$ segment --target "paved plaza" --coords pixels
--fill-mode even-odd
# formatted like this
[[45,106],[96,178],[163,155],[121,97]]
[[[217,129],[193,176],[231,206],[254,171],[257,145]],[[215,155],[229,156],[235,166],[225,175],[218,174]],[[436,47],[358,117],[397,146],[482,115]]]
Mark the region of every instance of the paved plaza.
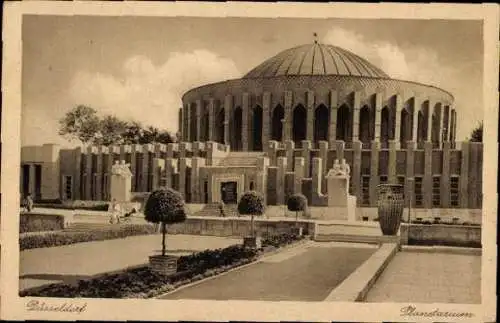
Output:
[[367,302],[386,302],[443,303],[474,304],[481,304],[481,256],[443,253],[413,252],[398,252],[365,298]]
[[[20,290],[43,285],[49,283],[66,282],[70,283],[82,279],[88,278],[94,275],[120,270],[129,267],[148,263],[148,256],[161,252],[161,235],[148,235],[146,236],[137,236],[111,240],[80,243],[63,246],[27,250],[20,252]],[[168,253],[180,255],[189,254],[207,249],[223,248],[234,244],[241,243],[241,239],[207,236],[171,235],[167,235],[166,241]]]
[[162,299],[193,299],[216,300],[249,300],[272,301],[323,301],[332,290],[373,254],[376,250],[374,246],[343,243],[316,243],[312,242],[263,259],[256,264],[232,271],[224,275],[219,276],[201,283],[190,286],[167,295]]

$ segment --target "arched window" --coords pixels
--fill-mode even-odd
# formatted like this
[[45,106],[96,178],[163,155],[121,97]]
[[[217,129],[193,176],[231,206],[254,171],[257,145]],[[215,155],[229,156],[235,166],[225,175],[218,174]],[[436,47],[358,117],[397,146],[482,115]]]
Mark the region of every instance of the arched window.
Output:
[[256,106],[253,110],[253,132],[252,130],[253,136],[253,150],[256,151],[262,151],[263,147],[262,142],[262,127],[263,111],[261,107],[260,106]]
[[420,111],[418,112],[417,135],[417,142],[422,142],[426,141],[428,128],[428,121],[429,101],[426,101],[422,103]]
[[221,108],[218,113],[216,118],[216,122],[214,126],[214,128],[216,132],[216,141],[220,143],[225,143],[224,139],[225,135],[225,127],[224,123],[225,119],[225,112],[224,108]]
[[336,139],[338,140],[349,141],[351,138],[351,117],[349,109],[344,103],[337,111],[337,118],[336,135]]
[[445,106],[444,108],[443,121],[443,135],[444,141],[449,141],[450,136],[450,110],[449,106]]
[[359,140],[363,143],[367,143],[371,142],[372,139],[373,141],[372,122],[373,124],[371,113],[369,107],[365,105],[360,111],[359,133]]
[[274,109],[272,115],[272,128],[271,139],[274,140],[278,141],[282,141],[283,125],[282,121],[284,118],[284,110],[282,106],[281,105],[277,105]]
[[202,133],[203,135],[201,141],[208,141],[212,138],[210,138],[209,129],[210,131],[209,122],[209,114],[208,107],[205,107],[204,112],[202,123]]
[[329,122],[329,114],[328,109],[325,105],[321,104],[315,109],[314,122],[314,141],[317,142],[322,140],[326,141],[328,140]]
[[438,103],[434,106],[434,109],[432,117],[432,130],[431,134],[432,138],[432,142],[434,143],[434,147],[436,147],[440,141],[441,140],[440,135],[440,128],[441,109],[441,105],[442,104]]
[[382,109],[381,114],[381,126],[380,137],[381,135],[380,142],[382,143],[386,143],[389,141],[390,137],[390,117],[389,108],[386,106]]
[[399,140],[402,146],[402,147],[406,147],[407,142],[412,140],[413,119],[412,117],[413,113],[413,108],[412,104],[409,100],[401,111],[400,137]]
[[240,107],[236,107],[234,111],[233,115],[232,134],[230,138],[231,142],[231,149],[234,151],[240,151],[242,148],[242,110]]
[[190,107],[190,115],[189,113],[190,121],[189,119],[190,125],[190,137],[189,137],[191,142],[198,141],[197,124],[197,115],[196,110],[197,112],[197,107],[196,103],[192,103]]
[[307,127],[307,112],[303,105],[298,104],[293,111],[293,129],[292,127],[293,140],[296,144],[300,144],[301,141],[306,139]]

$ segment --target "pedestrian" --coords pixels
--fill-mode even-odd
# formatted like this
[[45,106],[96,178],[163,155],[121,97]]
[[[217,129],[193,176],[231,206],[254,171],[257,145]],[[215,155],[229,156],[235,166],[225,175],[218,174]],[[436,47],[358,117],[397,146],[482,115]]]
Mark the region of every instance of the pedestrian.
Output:
[[26,202],[25,203],[27,211],[30,212],[34,209],[34,204],[33,199],[30,193],[29,193],[26,198]]

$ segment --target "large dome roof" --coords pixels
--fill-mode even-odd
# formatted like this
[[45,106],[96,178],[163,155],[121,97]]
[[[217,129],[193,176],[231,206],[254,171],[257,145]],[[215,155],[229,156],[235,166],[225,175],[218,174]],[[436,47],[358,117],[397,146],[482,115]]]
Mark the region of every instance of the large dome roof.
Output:
[[340,75],[384,78],[390,77],[380,69],[364,59],[344,49],[332,45],[320,44],[316,43],[298,46],[284,51],[265,61],[245,75],[244,78],[265,78],[292,75]]

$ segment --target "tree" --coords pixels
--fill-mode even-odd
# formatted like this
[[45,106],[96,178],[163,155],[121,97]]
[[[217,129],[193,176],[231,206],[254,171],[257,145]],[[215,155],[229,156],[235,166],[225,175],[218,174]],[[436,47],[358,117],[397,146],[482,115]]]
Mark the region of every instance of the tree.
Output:
[[165,256],[166,250],[166,245],[165,241],[166,237],[166,228],[167,224],[171,224],[183,222],[186,220],[185,204],[181,193],[170,188],[161,188],[151,193],[147,199],[144,211],[146,221],[154,223],[161,223],[162,239],[162,256]]
[[483,122],[481,121],[478,126],[474,129],[473,130],[471,134],[471,138],[470,141],[473,142],[482,142],[483,140]]
[[84,144],[93,143],[95,137],[99,130],[100,125],[100,121],[96,111],[92,108],[84,105],[78,105],[77,107],[67,113],[59,122],[60,125],[59,134],[70,141],[76,139],[80,140]]
[[243,194],[238,204],[238,212],[243,215],[251,215],[251,236],[255,238],[254,225],[254,216],[260,216],[264,214],[265,210],[264,198],[262,194],[255,191],[248,191]]
[[123,135],[127,128],[127,122],[121,120],[114,116],[107,115],[100,121],[99,134],[94,143],[96,144],[105,145],[122,144],[124,140],[123,139]]
[[298,221],[298,212],[300,211],[304,212],[307,208],[307,198],[302,194],[299,193],[291,195],[288,199],[287,202],[288,211],[289,210],[293,212],[296,212],[296,225]]

